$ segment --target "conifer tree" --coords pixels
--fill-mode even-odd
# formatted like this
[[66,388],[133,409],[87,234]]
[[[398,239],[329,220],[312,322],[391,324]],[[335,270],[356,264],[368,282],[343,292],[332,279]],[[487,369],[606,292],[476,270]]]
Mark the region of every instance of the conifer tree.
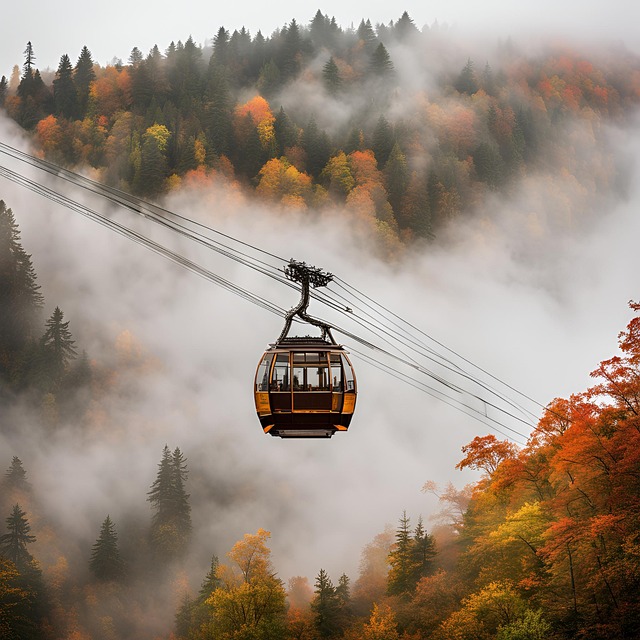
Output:
[[20,572],[33,561],[33,556],[27,551],[27,545],[35,541],[35,536],[30,534],[31,528],[24,511],[20,508],[19,504],[15,504],[11,514],[6,520],[8,533],[3,534],[0,538],[0,555],[3,555],[16,565]]
[[3,485],[4,488],[10,491],[15,490],[26,492],[30,491],[31,486],[26,477],[26,473],[21,460],[17,456],[13,456],[11,465],[5,474]]
[[336,593],[336,589],[325,570],[321,569],[315,581],[315,596],[310,605],[314,615],[314,624],[320,638],[329,638],[335,635],[338,629],[340,610],[340,601]]
[[25,350],[30,340],[34,337],[35,327],[43,300],[31,260],[31,256],[25,252],[20,242],[20,232],[11,209],[7,208],[4,201],[0,199],[0,379],[8,380],[16,377],[19,372],[20,357]]
[[374,30],[369,19],[365,21],[362,19],[357,30],[357,35],[360,40],[364,42],[365,48],[368,52],[373,52],[377,46],[378,40]]
[[151,526],[151,543],[157,551],[170,557],[178,555],[185,549],[191,530],[191,523],[189,497],[185,490],[184,486],[188,473],[185,459],[178,447],[172,453],[166,444],[158,468],[157,476],[148,493],[148,500],[155,509]]
[[69,321],[63,322],[64,314],[57,306],[46,324],[46,329],[41,341],[41,367],[40,374],[46,387],[54,389],[58,387],[69,368],[69,364],[77,355],[75,343],[69,330]]
[[411,587],[414,588],[421,579],[431,574],[433,567],[433,559],[436,553],[434,538],[424,528],[422,517],[420,516],[414,532],[412,547]]
[[471,95],[477,92],[478,88],[478,85],[475,74],[474,65],[471,59],[469,58],[454,84],[455,89],[459,92]]
[[388,78],[394,74],[394,66],[387,50],[383,43],[379,43],[373,53],[370,60],[370,71],[376,76],[383,78]]
[[387,160],[384,170],[388,199],[393,209],[396,218],[399,218],[402,202],[406,194],[409,181],[409,174],[406,157],[396,141]]
[[309,173],[315,177],[317,177],[328,162],[330,155],[330,144],[329,139],[325,131],[320,131],[314,118],[312,117],[303,132],[301,139],[301,144],[307,155],[307,168]]
[[8,90],[8,80],[4,74],[0,79],[0,107],[4,107],[6,99]]
[[337,97],[340,93],[342,86],[342,80],[340,76],[338,68],[332,56],[323,67],[323,73],[322,71],[324,85],[327,93],[333,97]]
[[117,541],[118,539],[114,524],[111,520],[108,514],[102,524],[99,536],[92,549],[89,567],[94,576],[100,581],[112,581],[117,580],[123,576],[124,572],[124,564],[119,551]]
[[73,68],[68,55],[64,54],[61,58],[53,85],[54,114],[70,120],[78,116],[78,100],[77,89],[73,77]]
[[91,53],[85,44],[82,49],[75,67],[74,74],[74,79],[77,90],[78,98],[79,116],[83,119],[86,114],[89,99],[90,85],[95,79],[94,64]]
[[381,114],[373,132],[371,147],[378,163],[378,168],[383,168],[387,161],[390,155],[394,145],[394,138],[393,131],[391,126],[385,117]]
[[399,595],[408,593],[412,587],[412,576],[413,554],[411,533],[410,526],[410,519],[404,510],[395,534],[395,542],[389,555],[389,560],[390,568],[387,585],[387,593],[390,595]]

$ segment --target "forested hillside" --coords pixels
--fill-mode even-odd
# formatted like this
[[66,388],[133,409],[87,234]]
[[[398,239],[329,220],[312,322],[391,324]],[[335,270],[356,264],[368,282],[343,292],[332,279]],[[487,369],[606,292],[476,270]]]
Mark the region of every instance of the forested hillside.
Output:
[[[560,46],[532,54],[508,41],[500,45],[469,45],[466,50],[437,25],[419,30],[406,12],[394,23],[373,26],[368,19],[347,30],[319,10],[307,26],[292,21],[269,36],[220,27],[210,43],[178,42],[143,52],[134,47],[128,60],[103,67],[93,62],[88,42],[73,64],[73,52],[62,56],[56,72],[41,73],[36,64],[37,43],[27,43],[23,68],[0,84],[0,102],[12,118],[33,134],[34,142],[46,158],[68,167],[93,168],[99,180],[153,200],[182,188],[231,183],[267,202],[296,209],[344,207],[347,213],[368,222],[390,241],[432,236],[449,221],[484,209],[495,192],[507,192],[523,178],[539,172],[573,179],[582,191],[579,201],[558,214],[551,226],[565,227],[586,216],[603,195],[620,186],[617,163],[608,150],[606,124],[623,124],[638,103],[640,91],[640,60],[627,51],[582,51]],[[550,184],[550,197],[563,200],[558,185]]]

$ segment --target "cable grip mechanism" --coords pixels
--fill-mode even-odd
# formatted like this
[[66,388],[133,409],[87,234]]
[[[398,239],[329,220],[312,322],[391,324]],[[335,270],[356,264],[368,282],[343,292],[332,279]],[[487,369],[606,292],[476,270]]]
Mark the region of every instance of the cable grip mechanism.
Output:
[[285,315],[285,325],[277,341],[282,341],[286,338],[291,327],[293,318],[297,316],[306,322],[322,329],[322,338],[336,344],[330,330],[330,325],[318,319],[309,316],[306,312],[309,304],[310,288],[318,288],[328,285],[333,279],[333,275],[318,268],[290,258],[289,264],[285,267],[284,272],[287,279],[301,284],[301,300]]

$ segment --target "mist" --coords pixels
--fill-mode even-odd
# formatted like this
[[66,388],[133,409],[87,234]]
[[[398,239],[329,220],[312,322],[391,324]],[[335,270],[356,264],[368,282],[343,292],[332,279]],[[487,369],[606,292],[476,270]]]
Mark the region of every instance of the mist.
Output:
[[[463,485],[475,476],[454,470],[464,444],[488,431],[485,425],[381,372],[352,354],[359,385],[358,405],[349,432],[325,441],[283,440],[263,435],[254,410],[252,387],[257,360],[282,329],[281,320],[98,225],[4,180],[0,196],[13,210],[46,299],[45,318],[60,305],[79,349],[86,349],[94,367],[105,369],[120,357],[131,361],[93,411],[98,427],[82,432],[77,425],[60,425],[46,442],[40,437],[39,408],[24,406],[3,420],[7,427],[0,436],[0,465],[8,466],[13,455],[21,457],[40,502],[44,521],[66,534],[65,550],[80,572],[107,513],[117,523],[123,547],[132,544],[152,512],[146,498],[165,444],[180,447],[188,461],[194,537],[186,571],[191,588],[198,588],[212,554],[222,557],[240,537],[261,527],[270,531],[274,565],[283,581],[300,574],[312,580],[321,567],[337,578],[343,572],[356,579],[361,548],[406,510],[413,520],[437,511],[436,499],[419,492],[425,480]],[[300,259],[334,273],[462,355],[542,403],[583,390],[596,363],[616,353],[616,336],[628,320],[627,300],[637,297],[640,184],[640,127],[638,121],[605,131],[606,148],[591,156],[593,140],[583,122],[567,122],[567,134],[582,162],[563,174],[552,163],[520,179],[506,194],[492,196],[461,224],[451,223],[433,243],[406,248],[392,263],[380,257],[375,236],[365,237],[341,210],[302,213],[272,209],[221,184],[207,192],[187,191],[169,196],[166,207],[282,257]],[[151,228],[147,221],[136,219],[129,224],[234,282],[287,309],[297,303],[297,293],[239,265]],[[29,150],[13,124],[0,120],[0,139]],[[358,105],[335,105],[334,121],[347,122]],[[53,565],[46,540],[34,543],[33,555]],[[618,176],[613,188],[600,194],[597,184],[601,174]],[[317,109],[314,87],[302,94],[305,109]],[[104,211],[104,204],[70,190],[69,195]],[[167,610],[154,625],[167,629],[174,610]],[[289,108],[296,94],[295,87],[279,98]],[[31,177],[59,189],[60,185],[20,168]],[[325,317],[326,310],[311,303],[310,314]],[[131,221],[130,213],[110,211],[118,220]],[[408,93],[414,75],[406,73]]]

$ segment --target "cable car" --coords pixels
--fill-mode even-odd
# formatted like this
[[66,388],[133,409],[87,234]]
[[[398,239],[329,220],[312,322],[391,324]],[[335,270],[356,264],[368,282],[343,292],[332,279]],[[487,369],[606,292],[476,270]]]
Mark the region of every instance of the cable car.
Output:
[[[314,268],[292,260],[285,272],[288,278],[302,283],[302,297],[300,303],[287,314],[285,326],[280,336],[263,355],[257,367],[254,386],[256,411],[264,432],[282,438],[330,438],[335,432],[348,430],[354,412],[357,393],[355,373],[345,350],[333,340],[329,325],[306,315],[309,295],[309,286],[323,286],[332,276]],[[309,323],[322,328],[322,337],[287,337],[295,314]]]

